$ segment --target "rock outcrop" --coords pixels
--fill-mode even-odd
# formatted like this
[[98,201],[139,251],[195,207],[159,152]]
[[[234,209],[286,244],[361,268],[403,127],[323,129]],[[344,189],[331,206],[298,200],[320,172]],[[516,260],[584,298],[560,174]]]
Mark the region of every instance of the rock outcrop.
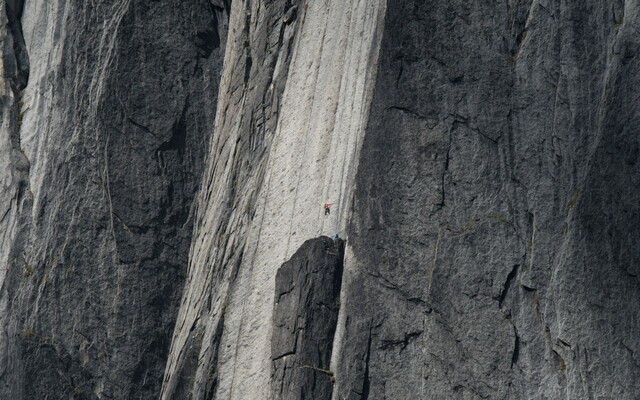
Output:
[[341,239],[333,240],[327,237],[319,237],[305,242],[289,261],[283,264],[276,274],[271,346],[272,370],[272,398],[292,400],[314,399],[319,400],[331,400],[334,380],[334,376],[329,367],[334,336],[338,318],[340,289],[343,267],[344,243]]

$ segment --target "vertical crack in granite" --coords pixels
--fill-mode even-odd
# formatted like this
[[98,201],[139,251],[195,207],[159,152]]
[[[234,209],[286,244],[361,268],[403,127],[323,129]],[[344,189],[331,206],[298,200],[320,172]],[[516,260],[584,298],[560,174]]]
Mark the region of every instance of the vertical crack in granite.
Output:
[[17,73],[12,78],[12,87],[17,97],[19,97],[18,93],[26,87],[29,77],[29,58],[22,30],[21,20],[23,9],[23,0],[6,0],[5,9],[9,24],[8,28],[13,41],[13,49],[16,61]]
[[511,272],[507,275],[503,288],[501,292],[498,300],[499,302],[499,307],[502,307],[503,302],[504,302],[509,291],[511,287],[513,279],[516,277],[518,270],[519,265],[517,263],[513,268]]
[[333,341],[338,317],[340,288],[343,268],[344,242],[340,239],[332,240],[326,236],[306,241],[291,258],[281,266],[276,275],[273,320],[273,330],[271,338],[271,382],[273,399],[292,400],[314,399],[319,400],[331,400],[334,375],[329,366]]
[[520,347],[520,338],[517,331],[517,329],[514,325],[514,334],[515,338],[513,348],[511,360],[511,368],[512,368],[517,364],[519,355]]
[[368,337],[367,342],[367,348],[365,358],[365,363],[364,376],[361,394],[361,400],[368,400],[370,392],[371,385],[370,376],[370,365],[371,355],[372,333],[372,329],[370,328]]

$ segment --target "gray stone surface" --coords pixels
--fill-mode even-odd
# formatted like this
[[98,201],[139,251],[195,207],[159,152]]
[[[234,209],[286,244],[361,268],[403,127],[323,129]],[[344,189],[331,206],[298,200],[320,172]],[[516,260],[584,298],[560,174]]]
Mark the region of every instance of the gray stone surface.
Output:
[[[294,367],[302,362],[333,372],[332,399],[637,399],[640,392],[640,188],[639,83],[640,4],[629,0],[562,2],[548,0],[466,1],[375,0],[262,1],[6,0],[0,6],[0,399],[267,399],[304,386],[323,393],[295,393],[296,398],[328,396],[329,388],[320,370]],[[337,326],[316,321],[313,304],[274,302],[289,279],[277,270],[307,239],[340,231],[346,242]],[[282,356],[291,348],[293,320],[319,328],[319,337],[297,336],[296,357]],[[307,287],[305,294],[328,289],[335,295],[336,283]],[[322,353],[297,352],[321,342]],[[330,217],[322,214],[323,202],[335,203]]]
[[[278,269],[307,239],[344,230],[350,207],[352,183],[375,75],[380,23],[384,16],[384,2],[328,0],[296,3],[277,1],[265,3],[247,0],[233,3],[225,66],[222,78],[215,133],[200,194],[187,280],[166,369],[162,398],[268,399],[271,395],[271,331],[275,278]],[[326,200],[333,204],[332,214],[325,216],[322,207]]]
[[[281,0],[265,3],[245,0],[233,2],[225,66],[220,88],[220,98],[214,136],[209,151],[208,161],[203,179],[195,225],[194,240],[191,251],[189,272],[166,366],[161,399],[179,399],[228,398],[230,390],[245,390],[248,386],[235,383],[234,366],[222,366],[220,359],[231,353],[236,358],[235,344],[221,344],[234,319],[229,317],[229,309],[244,309],[247,298],[242,296],[240,305],[232,304],[232,293],[240,292],[236,280],[243,260],[249,259],[255,250],[246,248],[248,234],[259,207],[259,197],[264,187],[270,150],[280,111],[280,107],[295,38],[299,24],[298,2]],[[242,376],[248,375],[247,371],[238,370]],[[237,340],[239,335],[233,333],[232,340]],[[267,322],[263,329],[271,328]],[[264,373],[268,376],[268,366]]]
[[[17,243],[21,241],[18,234],[19,228],[26,220],[22,210],[30,208],[31,199],[25,194],[28,183],[29,163],[20,147],[20,137],[18,133],[19,119],[18,105],[20,101],[19,85],[20,67],[15,49],[16,42],[12,33],[16,30],[16,14],[6,9],[5,2],[0,2],[0,68],[3,72],[0,81],[0,376],[7,376],[7,370],[10,359],[13,355],[11,349],[13,329],[10,328],[9,299],[11,275],[20,275],[21,271],[11,271],[9,267]],[[0,383],[0,395],[10,388],[15,388],[11,393],[18,399],[22,399],[22,391],[18,384],[20,377],[19,371],[12,371],[11,375]]]
[[278,270],[275,280],[275,290],[271,346],[272,370],[272,399],[301,400],[306,399],[331,400],[334,378],[333,372],[329,369],[333,341],[338,317],[340,289],[343,269],[344,241],[321,237],[306,241],[294,255]]
[[[0,246],[9,274],[3,279],[0,351],[0,399],[150,399],[158,396],[185,275],[193,221],[192,203],[203,172],[204,157],[213,124],[227,25],[228,2],[194,1],[34,1],[25,2],[21,19],[25,46],[13,45],[18,68],[10,68],[6,39],[3,43],[3,71],[13,74],[14,102],[5,91],[4,113],[15,119],[2,125],[2,135],[13,137],[14,154],[9,168],[0,170],[9,208],[3,222],[11,234],[2,236]],[[8,147],[2,139],[3,162]],[[28,59],[28,77],[22,72]]]
[[640,393],[639,338],[640,327],[639,234],[638,103],[634,100],[640,68],[636,54],[640,43],[636,33],[640,18],[637,2],[527,2],[406,1],[388,9],[374,99],[358,171],[349,246],[353,254],[345,268],[357,271],[343,285],[345,322],[341,356],[336,363],[336,399],[392,399],[417,398],[444,399],[636,399]]

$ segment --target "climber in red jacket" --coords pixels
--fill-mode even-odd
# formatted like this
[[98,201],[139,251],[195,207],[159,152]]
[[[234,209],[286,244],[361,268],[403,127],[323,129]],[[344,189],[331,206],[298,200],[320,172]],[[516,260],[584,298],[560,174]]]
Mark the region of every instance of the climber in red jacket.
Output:
[[329,203],[325,203],[324,206],[324,215],[329,215],[330,213],[330,208],[331,204]]

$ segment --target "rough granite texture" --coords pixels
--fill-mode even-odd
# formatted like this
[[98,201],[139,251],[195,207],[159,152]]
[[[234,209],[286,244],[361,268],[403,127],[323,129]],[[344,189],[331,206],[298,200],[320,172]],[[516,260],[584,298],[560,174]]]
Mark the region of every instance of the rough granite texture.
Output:
[[404,1],[387,10],[375,92],[360,159],[345,269],[342,340],[333,368],[336,375],[335,399],[637,399],[640,392],[640,281],[640,186],[638,97],[640,4],[630,1],[568,3],[542,0],[505,2],[423,1]]
[[9,292],[10,288],[8,277],[19,272],[11,271],[10,267],[13,258],[14,240],[18,237],[19,228],[25,221],[23,210],[29,208],[29,198],[25,199],[25,193],[28,183],[29,163],[20,148],[18,104],[21,90],[25,84],[20,77],[27,78],[21,71],[25,65],[20,63],[16,50],[16,44],[21,44],[21,28],[15,24],[20,11],[15,7],[9,8],[5,2],[0,2],[0,70],[2,71],[0,81],[0,376],[5,377],[0,382],[0,397],[5,397],[8,392],[17,399],[21,400],[21,390],[12,390],[17,386],[19,377],[15,373],[10,376],[6,374],[8,365],[14,356],[10,330],[8,326],[11,318],[9,306]]
[[[5,13],[5,1],[0,14],[3,77],[1,150],[2,214],[0,299],[0,399],[149,399],[158,397],[186,271],[193,221],[192,205],[204,166],[204,155],[212,131],[222,60],[222,44],[226,42],[228,3],[221,1],[70,1],[36,0],[25,2],[20,26],[12,25],[17,10]],[[24,32],[24,43],[15,37]],[[10,7],[23,2],[9,1]]]
[[334,375],[329,369],[332,347],[338,316],[340,288],[343,268],[344,243],[341,239],[333,240],[326,236],[306,241],[292,257],[278,269],[275,280],[275,290],[271,345],[272,371],[272,399],[301,400],[307,399],[324,400],[331,400]]
[[[294,3],[286,1],[260,2],[246,0],[233,3],[224,69],[222,77],[215,131],[200,194],[187,280],[165,373],[162,399],[183,398],[266,399],[271,397],[271,330],[276,271],[307,239],[344,230],[348,216],[359,148],[366,121],[375,74],[376,61],[385,2],[328,0]],[[331,214],[325,217],[322,206],[326,202],[333,203]]]
[[[640,389],[640,104],[637,100],[640,83],[640,3],[630,0],[568,2],[547,0],[468,1],[404,0],[272,0],[91,0],[7,0],[0,3],[0,399],[212,399],[255,400],[287,398],[278,386],[297,396],[354,400],[401,399],[599,399],[636,400]],[[322,290],[340,288],[337,321],[323,326],[311,317],[317,309],[279,301],[278,269],[297,252],[308,253],[308,268],[325,264],[326,257],[302,246],[306,240],[336,232],[345,240],[343,280]],[[311,363],[325,371],[294,367],[308,359],[272,356],[291,344],[287,331],[295,315],[318,329],[319,337],[298,336],[300,349],[321,342],[323,351]],[[323,215],[324,202],[332,203],[331,215]],[[312,385],[331,375],[333,384]],[[320,295],[312,284],[306,294]]]

